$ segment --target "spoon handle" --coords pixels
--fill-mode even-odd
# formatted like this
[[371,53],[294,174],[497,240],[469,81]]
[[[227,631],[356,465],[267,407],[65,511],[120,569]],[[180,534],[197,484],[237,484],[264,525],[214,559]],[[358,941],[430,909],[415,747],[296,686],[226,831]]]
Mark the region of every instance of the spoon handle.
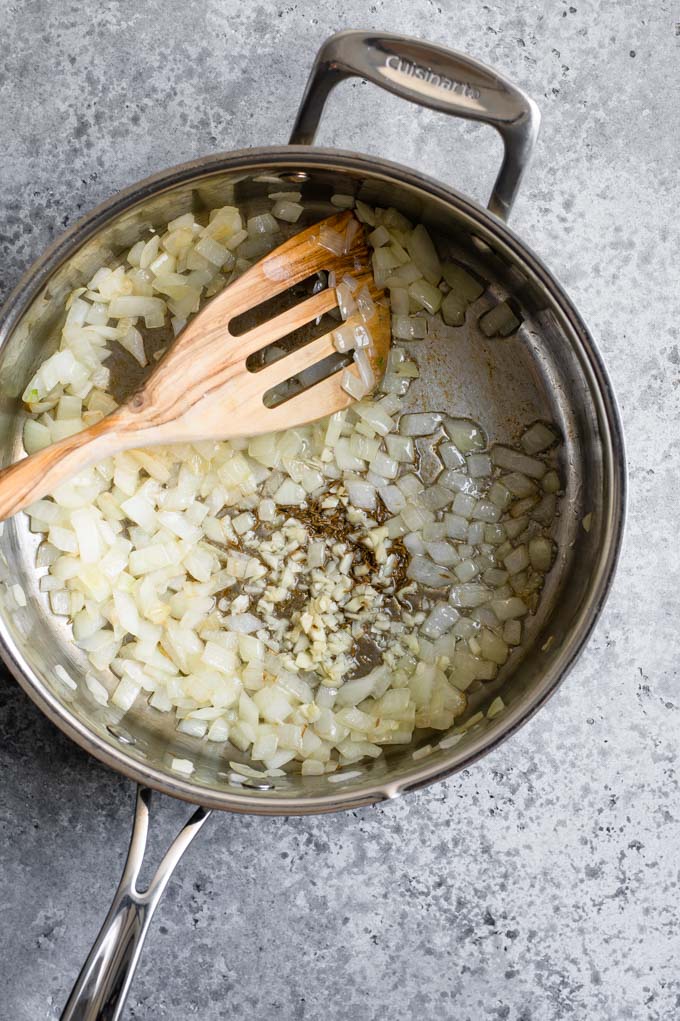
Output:
[[0,471],[0,520],[5,520],[49,493],[87,467],[121,450],[148,444],[148,430],[139,430],[134,418],[126,408],[122,407],[95,424],[26,457]]

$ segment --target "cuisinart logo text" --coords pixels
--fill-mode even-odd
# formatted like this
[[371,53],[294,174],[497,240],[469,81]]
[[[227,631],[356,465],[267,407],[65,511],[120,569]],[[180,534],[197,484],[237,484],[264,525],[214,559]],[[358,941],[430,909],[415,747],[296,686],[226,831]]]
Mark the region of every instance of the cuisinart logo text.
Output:
[[459,81],[436,73],[430,68],[422,66],[400,58],[392,54],[386,61],[386,66],[391,69],[451,92],[459,94],[476,99],[480,97],[479,90],[467,82]]

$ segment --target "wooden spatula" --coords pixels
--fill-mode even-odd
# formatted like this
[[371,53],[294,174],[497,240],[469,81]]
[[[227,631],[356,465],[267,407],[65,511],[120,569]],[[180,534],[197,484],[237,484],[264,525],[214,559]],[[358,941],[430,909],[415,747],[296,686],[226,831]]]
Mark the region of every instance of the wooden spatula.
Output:
[[[376,381],[384,374],[390,342],[389,312],[369,268],[369,256],[362,225],[354,220],[356,229],[346,254],[336,255],[320,243],[320,237],[345,236],[353,215],[345,211],[302,231],[271,252],[216,296],[185,328],[141,388],[128,401],[98,423],[29,456],[0,472],[0,521],[7,518],[48,493],[87,466],[125,449],[214,438],[227,439],[294,427],[348,407],[354,400],[341,386],[341,371],[337,368],[309,388],[270,408],[263,401],[268,392],[336,353],[331,331],[273,361],[258,359],[262,366],[246,364],[248,358],[337,307],[336,289],[328,287],[239,336],[229,332],[233,319],[323,270],[334,272],[338,284],[346,274],[368,289],[376,308],[367,326],[372,338],[370,357]],[[357,314],[348,323],[364,324]]]

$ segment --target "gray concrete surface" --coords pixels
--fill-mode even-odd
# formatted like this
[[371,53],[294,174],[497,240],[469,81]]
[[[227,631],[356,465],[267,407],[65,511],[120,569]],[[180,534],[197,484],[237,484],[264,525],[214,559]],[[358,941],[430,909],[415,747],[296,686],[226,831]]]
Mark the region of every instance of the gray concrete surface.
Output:
[[[418,35],[465,50],[501,68],[537,98],[545,116],[537,158],[515,211],[514,226],[564,281],[600,342],[616,386],[627,430],[632,503],[626,548],[614,592],[586,654],[557,697],[515,739],[457,778],[397,803],[337,817],[282,820],[215,818],[181,864],[155,922],[125,1016],[138,1021],[239,1018],[327,1021],[400,1018],[511,1021],[670,1019],[680,1011],[678,895],[680,844],[678,645],[678,474],[680,470],[680,380],[677,207],[680,203],[678,98],[679,15],[668,0],[514,0],[408,0],[237,3],[233,0],[2,2],[0,84],[0,271],[3,292],[64,226],[121,186],[164,166],[212,151],[285,140],[315,50],[327,33],[345,27],[374,27]],[[54,1020],[105,913],[126,852],[133,788],[69,744],[4,676],[0,684],[0,1013],[2,1021]],[[358,85],[339,88],[322,129],[323,143],[375,152],[412,164],[483,198],[493,177],[499,147],[489,131],[456,125]],[[154,843],[158,854],[186,812],[168,800],[161,805]]]

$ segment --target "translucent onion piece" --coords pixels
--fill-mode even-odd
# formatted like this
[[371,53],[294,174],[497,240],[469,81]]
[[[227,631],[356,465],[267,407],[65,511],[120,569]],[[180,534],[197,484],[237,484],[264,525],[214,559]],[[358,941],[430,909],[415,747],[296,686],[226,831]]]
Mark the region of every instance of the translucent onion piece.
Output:
[[442,414],[429,412],[427,413],[416,413],[403,415],[399,422],[399,431],[401,435],[409,437],[432,435],[442,422]]
[[510,307],[506,302],[502,302],[483,314],[479,320],[479,325],[480,329],[485,336],[490,337],[497,335],[505,337],[518,329],[521,324],[521,320],[517,317]]
[[425,227],[419,224],[415,228],[410,236],[408,243],[408,250],[411,257],[427,281],[434,285],[438,284],[441,277],[441,264],[433,243]]
[[546,426],[542,422],[537,422],[524,432],[521,438],[521,444],[527,454],[532,455],[543,452],[550,447],[557,441],[557,437],[554,431]]

